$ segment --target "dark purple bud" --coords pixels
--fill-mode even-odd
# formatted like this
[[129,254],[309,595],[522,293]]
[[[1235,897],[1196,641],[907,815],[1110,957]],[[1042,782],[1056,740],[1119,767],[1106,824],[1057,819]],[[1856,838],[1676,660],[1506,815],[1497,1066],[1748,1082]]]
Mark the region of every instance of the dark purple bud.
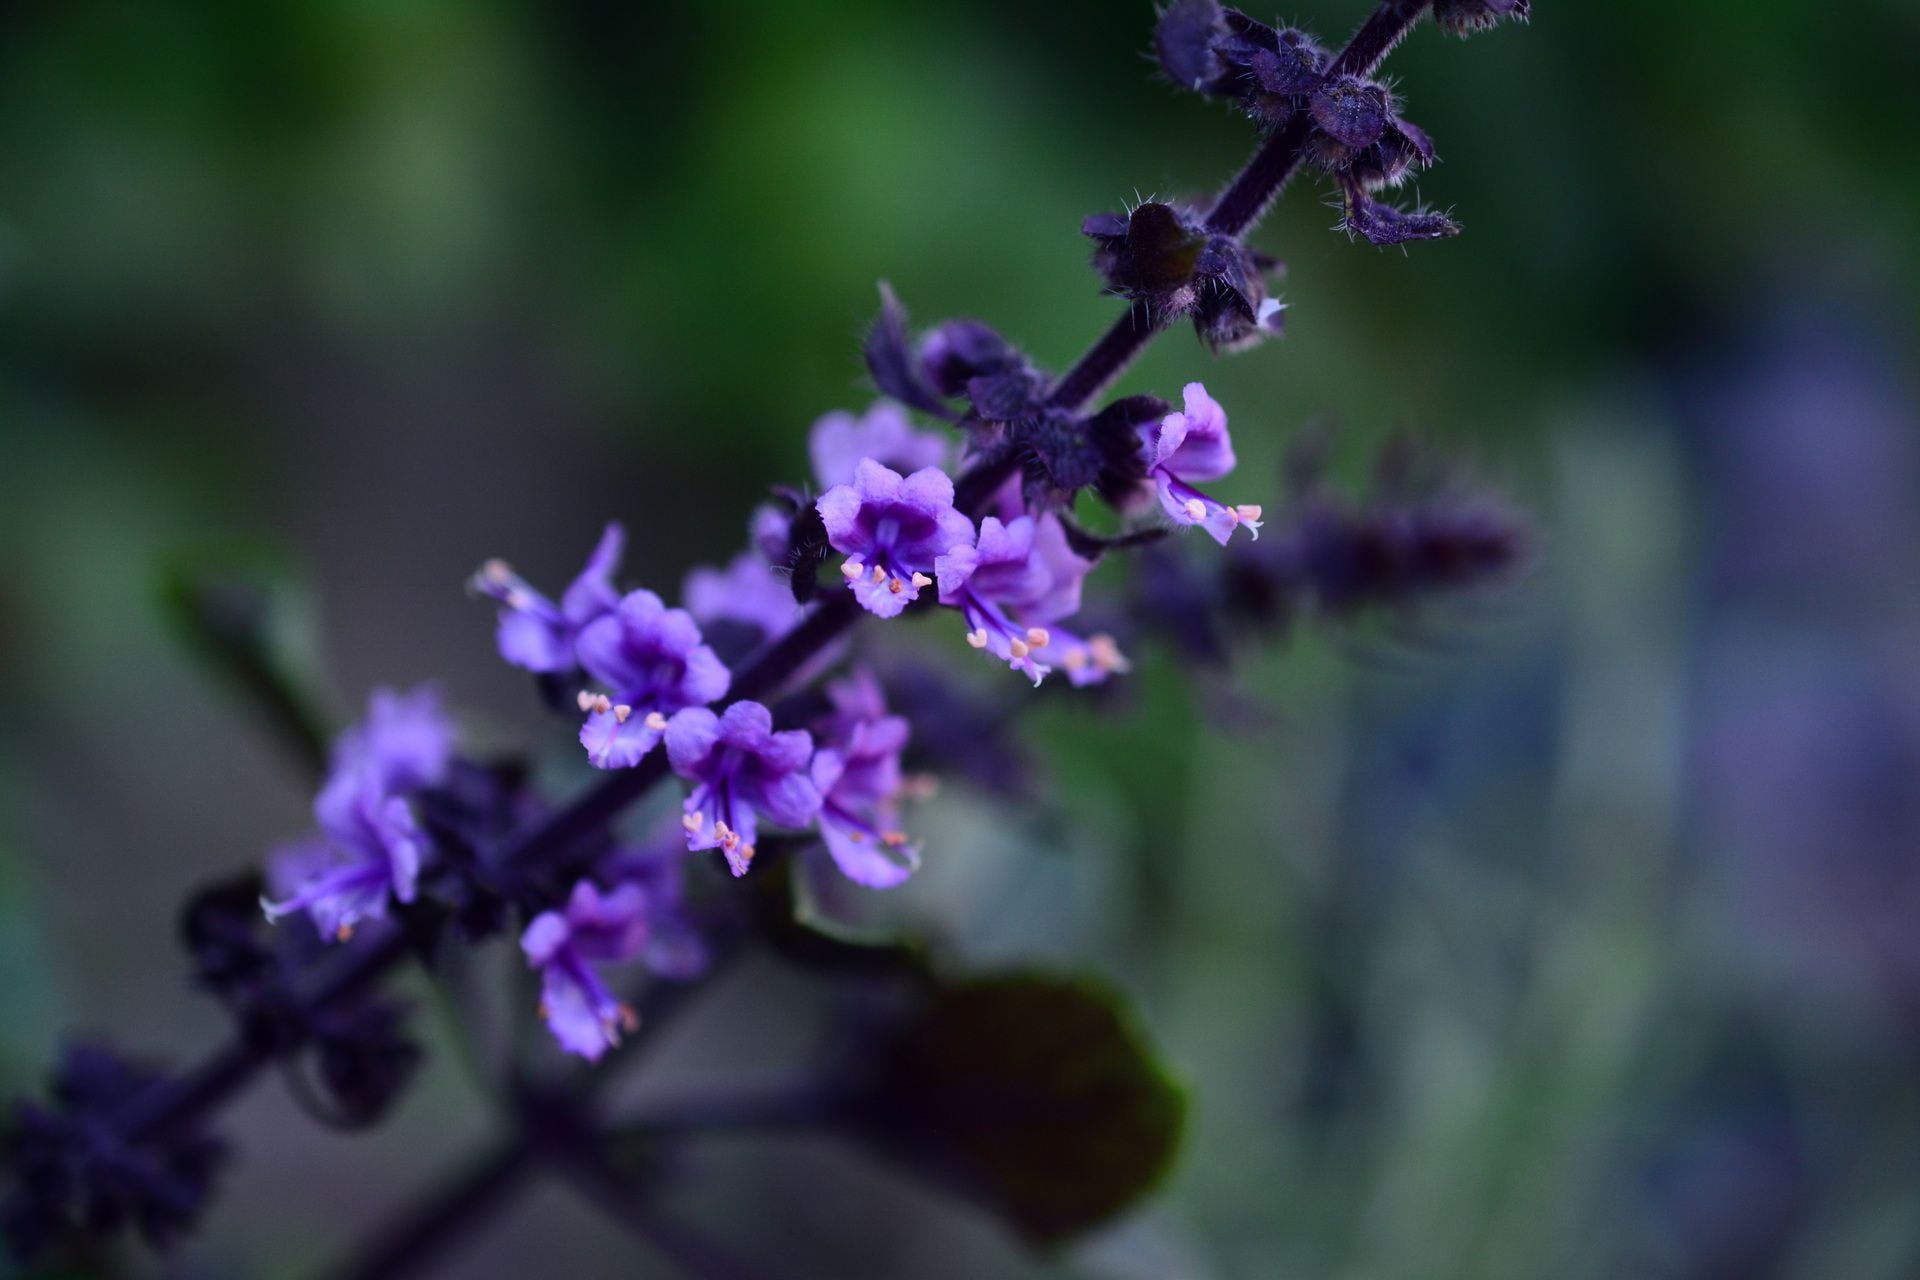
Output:
[[1323,134],[1315,143],[1316,158],[1329,170],[1369,191],[1396,186],[1416,169],[1430,165],[1435,157],[1432,144],[1426,133],[1410,123],[1395,116],[1379,141],[1372,146],[1357,150],[1349,149]]
[[1355,149],[1369,147],[1381,138],[1391,117],[1391,100],[1383,86],[1351,76],[1343,76],[1314,90],[1309,100],[1310,109],[1316,123],[1327,135],[1346,148]]
[[365,1000],[315,1016],[312,1049],[318,1075],[336,1112],[332,1122],[345,1127],[362,1127],[380,1119],[409,1082],[422,1057],[420,1047],[405,1031],[406,1006],[393,1001]]
[[907,313],[885,281],[878,286],[883,304],[862,348],[866,363],[877,387],[884,394],[908,406],[947,420],[953,420],[957,415],[943,400],[909,337]]
[[276,972],[276,951],[262,935],[259,901],[265,887],[258,872],[250,872],[207,887],[189,899],[181,914],[180,934],[192,960],[195,981],[208,991],[223,998],[246,990]]
[[1104,452],[1078,419],[1058,412],[1043,412],[1011,424],[1010,437],[1022,460],[1027,501],[1034,510],[1050,510],[1070,505],[1076,493],[1099,482],[1108,464]]
[[1487,29],[1508,18],[1524,21],[1530,17],[1530,0],[1435,0],[1434,13],[1436,24],[1446,31],[1464,37],[1477,31]]
[[1139,206],[1128,215],[1102,214],[1085,219],[1083,231],[1098,242],[1093,264],[1106,276],[1111,292],[1146,304],[1154,315],[1167,318],[1192,313],[1199,336],[1214,350],[1235,349],[1253,340],[1280,332],[1281,305],[1267,297],[1264,274],[1278,265],[1273,259],[1253,252],[1232,237],[1208,234],[1196,217],[1167,204],[1151,203]]
[[1137,395],[1113,401],[1084,423],[1084,433],[1101,455],[1101,470],[1096,485],[1100,494],[1112,505],[1118,506],[1137,491],[1147,476],[1145,461],[1140,452],[1138,429],[1145,424],[1157,422],[1171,412],[1173,406],[1157,396]]
[[1345,183],[1346,210],[1341,229],[1362,236],[1374,245],[1383,246],[1458,236],[1461,228],[1444,214],[1429,210],[1405,211],[1374,200],[1355,181]]
[[1223,14],[1217,0],[1175,0],[1162,14],[1155,30],[1155,48],[1161,68],[1177,86],[1204,93],[1222,75],[1223,67],[1213,48],[1214,41],[1225,33]]
[[1278,33],[1275,47],[1254,49],[1247,65],[1260,88],[1271,94],[1293,96],[1311,94],[1320,86],[1328,55],[1302,31],[1288,29]]
[[969,379],[965,389],[976,416],[984,422],[998,423],[1011,421],[1033,412],[1044,398],[1045,383],[1037,372],[1024,366]]
[[920,361],[935,386],[944,396],[960,396],[972,378],[1017,367],[1024,363],[1021,354],[992,329],[979,321],[961,318],[945,322],[924,336],[920,349]]
[[1084,220],[1082,231],[1097,242],[1093,265],[1106,277],[1110,288],[1120,296],[1152,300],[1185,286],[1192,278],[1205,241],[1203,233],[1172,206],[1151,201],[1135,208],[1129,215],[1097,214]]

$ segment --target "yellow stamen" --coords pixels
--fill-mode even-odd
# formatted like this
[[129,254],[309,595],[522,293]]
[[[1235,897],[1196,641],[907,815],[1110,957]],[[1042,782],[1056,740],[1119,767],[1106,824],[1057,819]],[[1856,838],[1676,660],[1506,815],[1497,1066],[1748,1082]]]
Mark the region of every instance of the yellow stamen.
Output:
[[689,812],[682,817],[682,825],[688,832],[698,832],[704,824],[704,815],[699,812]]
[[1189,499],[1184,505],[1185,512],[1195,521],[1203,520],[1206,513],[1205,505],[1199,499]]
[[1016,638],[1010,641],[1009,649],[1012,656],[1016,659],[1026,658],[1030,652],[1030,647],[1025,641]]
[[989,638],[984,628],[980,628],[967,633],[966,639],[968,644],[975,649],[982,649],[986,647]]
[[643,722],[645,727],[656,732],[663,732],[667,727],[668,722],[666,717],[658,711],[653,711],[648,713]]
[[1104,671],[1116,671],[1123,672],[1130,669],[1130,663],[1124,656],[1111,636],[1103,633],[1089,638],[1088,647],[1094,663]]
[[933,579],[921,572],[916,571],[911,576],[910,580],[913,586],[917,589],[922,589],[928,586],[932,583]]
[[1050,634],[1045,628],[1035,627],[1028,629],[1025,640],[1031,648],[1037,649],[1046,647],[1050,642]]
[[841,565],[841,571],[844,577],[850,581],[856,581],[865,573],[864,563],[857,559],[850,558]]
[[629,704],[615,704],[612,709],[617,722],[624,725],[630,717],[633,709]]

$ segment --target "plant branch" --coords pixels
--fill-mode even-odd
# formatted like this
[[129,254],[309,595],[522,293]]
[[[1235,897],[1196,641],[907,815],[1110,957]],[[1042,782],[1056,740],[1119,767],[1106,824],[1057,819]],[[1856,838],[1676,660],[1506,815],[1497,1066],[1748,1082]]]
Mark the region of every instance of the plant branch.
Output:
[[536,1167],[532,1151],[523,1138],[516,1136],[479,1155],[432,1197],[381,1226],[373,1238],[340,1265],[327,1273],[334,1280],[387,1280],[405,1275],[458,1241],[462,1234],[519,1188]]
[[[126,1134],[137,1141],[179,1130],[223,1105],[275,1058],[299,1046],[256,1047],[236,1037],[212,1051],[195,1066],[129,1101],[121,1116]],[[518,868],[561,865],[578,847],[669,774],[664,755],[657,753],[593,786],[540,823],[510,838],[492,857],[499,866]],[[792,630],[766,646],[735,675],[732,697],[765,699],[861,619],[850,594],[830,595]],[[1298,168],[1310,130],[1296,122],[1271,138],[1232,182],[1207,218],[1209,229],[1237,235],[1253,225]],[[1166,325],[1135,305],[1054,385],[1048,404],[1076,411],[1109,384]],[[405,934],[395,930],[331,957],[303,1003],[315,1011],[372,986],[413,950]],[[1332,64],[1333,71],[1368,74],[1427,9],[1432,0],[1384,0]],[[520,1162],[512,1146],[491,1154],[437,1202],[445,1213],[468,1212],[467,1197],[490,1202],[513,1184]],[[1005,463],[965,472],[957,483],[962,505],[976,515],[1006,476]],[[381,1276],[400,1273],[394,1260],[415,1256],[394,1243],[391,1254],[369,1253],[362,1269],[345,1274]],[[442,1227],[429,1215],[428,1234]],[[499,1167],[513,1156],[513,1170]]]
[[[1237,237],[1252,229],[1298,170],[1313,132],[1311,118],[1298,113],[1266,142],[1218,198],[1204,221],[1208,232]],[[1077,411],[1119,377],[1167,325],[1169,319],[1155,316],[1137,303],[1131,305],[1085,355],[1062,376],[1048,396],[1048,405],[1071,412]],[[1329,66],[1328,75],[1369,75],[1431,6],[1431,0],[1383,0]]]

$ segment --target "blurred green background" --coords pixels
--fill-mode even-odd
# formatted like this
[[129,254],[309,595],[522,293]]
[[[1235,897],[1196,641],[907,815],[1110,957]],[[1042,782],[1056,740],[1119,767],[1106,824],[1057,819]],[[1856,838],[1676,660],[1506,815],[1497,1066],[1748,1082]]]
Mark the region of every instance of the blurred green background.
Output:
[[[1234,687],[1272,713],[1252,722],[1150,647],[1119,719],[1053,699],[1032,722],[1051,776],[1035,813],[948,799],[929,814],[929,865],[899,909],[940,919],[978,959],[1091,963],[1128,990],[1197,1099],[1192,1139],[1167,1192],[1142,1216],[1060,1259],[1028,1258],[985,1217],[896,1186],[832,1145],[725,1139],[695,1160],[685,1207],[806,1275],[1181,1277],[1906,1276],[1920,1271],[1920,472],[1912,380],[1920,8],[1905,0],[1541,3],[1535,24],[1459,43],[1423,28],[1388,68],[1444,158],[1418,190],[1466,224],[1462,239],[1390,253],[1348,243],[1314,182],[1298,183],[1257,240],[1289,263],[1286,342],[1218,364],[1177,330],[1123,384],[1168,395],[1200,376],[1232,413],[1249,501],[1302,429],[1332,423],[1340,473],[1361,476],[1379,440],[1403,432],[1453,453],[1537,514],[1539,564],[1493,607],[1304,634],[1241,667]],[[668,591],[690,564],[729,556],[766,485],[802,476],[807,423],[868,398],[856,346],[885,277],[922,321],[972,313],[1062,368],[1114,315],[1086,267],[1079,218],[1141,195],[1205,196],[1250,150],[1246,124],[1153,78],[1145,2],[613,4],[453,0],[12,2],[0,7],[0,1075],[26,1085],[73,1027],[184,1057],[218,1033],[219,1013],[184,988],[171,911],[185,890],[302,827],[307,795],[255,724],[180,653],[154,608],[157,565],[183,548],[263,540],[300,573],[318,668],[343,713],[376,684],[440,679],[478,744],[569,745],[492,653],[489,614],[460,590],[481,558],[506,554],[537,583],[563,582],[609,515],[629,524],[633,576]],[[189,1256],[194,1275],[300,1275],[489,1129],[483,1104],[444,1062],[384,1131],[357,1139],[316,1132],[271,1085],[235,1113],[241,1161]],[[555,1191],[494,1224],[444,1274],[672,1274]],[[745,1078],[805,1033],[786,979],[750,969],[671,1046],[666,1076]],[[1368,6],[1326,0],[1288,15],[1338,40]]]

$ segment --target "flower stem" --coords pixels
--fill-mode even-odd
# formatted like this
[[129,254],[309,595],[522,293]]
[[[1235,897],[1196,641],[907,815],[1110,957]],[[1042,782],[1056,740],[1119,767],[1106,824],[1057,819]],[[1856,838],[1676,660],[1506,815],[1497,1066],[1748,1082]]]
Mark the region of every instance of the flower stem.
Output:
[[388,1223],[354,1255],[328,1273],[332,1280],[387,1280],[404,1275],[457,1242],[475,1224],[515,1192],[536,1166],[529,1144],[518,1136],[480,1154],[425,1203],[410,1205],[405,1213]]

